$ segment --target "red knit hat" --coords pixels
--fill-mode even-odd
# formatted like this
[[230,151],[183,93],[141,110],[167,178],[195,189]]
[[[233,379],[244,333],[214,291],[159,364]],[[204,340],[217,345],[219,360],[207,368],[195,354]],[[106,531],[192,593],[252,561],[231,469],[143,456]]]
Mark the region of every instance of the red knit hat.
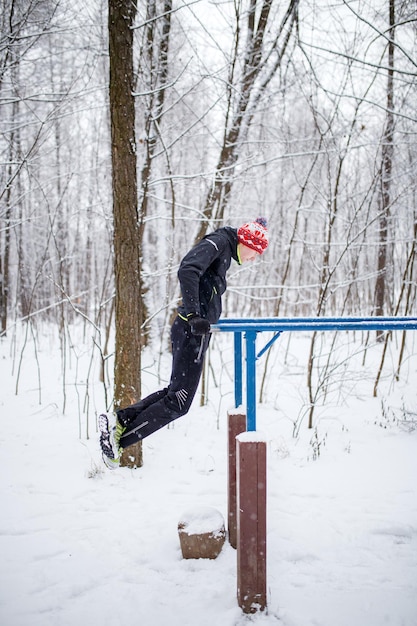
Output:
[[249,222],[242,225],[237,232],[239,242],[261,254],[265,251],[268,245],[269,241],[267,227],[267,219],[260,217],[253,222]]

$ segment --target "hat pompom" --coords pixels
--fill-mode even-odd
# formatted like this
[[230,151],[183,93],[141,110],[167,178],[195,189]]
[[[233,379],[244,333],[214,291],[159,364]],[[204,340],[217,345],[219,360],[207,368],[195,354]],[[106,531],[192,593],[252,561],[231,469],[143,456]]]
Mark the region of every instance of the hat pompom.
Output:
[[238,242],[252,249],[261,254],[266,250],[269,242],[267,227],[267,220],[263,217],[259,217],[254,221],[243,224],[237,231],[238,238]]
[[267,219],[263,217],[258,217],[255,221],[255,223],[259,223],[261,225],[266,229],[267,229]]

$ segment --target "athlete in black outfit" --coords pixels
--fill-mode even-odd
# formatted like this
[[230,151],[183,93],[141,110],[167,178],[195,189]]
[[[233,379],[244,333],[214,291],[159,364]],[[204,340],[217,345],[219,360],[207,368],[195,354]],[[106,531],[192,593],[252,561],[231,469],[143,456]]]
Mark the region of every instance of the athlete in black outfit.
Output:
[[182,303],[171,329],[172,355],[172,371],[169,385],[134,404],[117,411],[115,425],[110,424],[108,415],[103,414],[99,416],[100,440],[104,462],[111,468],[118,466],[122,450],[143,439],[189,411],[198,386],[202,371],[204,356],[210,341],[210,324],[217,322],[221,314],[222,306],[221,298],[227,287],[226,274],[233,259],[239,264],[252,260],[264,252],[268,245],[268,236],[265,218],[259,218],[254,222],[246,223],[238,229],[227,227],[220,228],[205,237],[186,254],[179,267],[178,274],[182,297]]

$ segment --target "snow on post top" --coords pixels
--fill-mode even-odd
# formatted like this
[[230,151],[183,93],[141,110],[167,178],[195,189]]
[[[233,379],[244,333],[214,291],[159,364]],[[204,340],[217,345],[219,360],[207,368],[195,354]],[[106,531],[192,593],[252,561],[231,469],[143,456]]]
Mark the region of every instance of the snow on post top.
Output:
[[182,514],[180,521],[181,529],[189,535],[195,535],[221,531],[224,526],[224,520],[222,514],[215,508],[206,506],[200,507],[202,506],[187,510],[187,511]]
[[228,409],[228,414],[233,415],[239,415],[243,413],[245,413],[245,409],[242,404],[238,407],[236,407]]
[[257,431],[248,431],[240,434],[235,438],[240,442],[245,442],[249,443],[262,442],[266,443],[267,440],[265,436],[261,433]]

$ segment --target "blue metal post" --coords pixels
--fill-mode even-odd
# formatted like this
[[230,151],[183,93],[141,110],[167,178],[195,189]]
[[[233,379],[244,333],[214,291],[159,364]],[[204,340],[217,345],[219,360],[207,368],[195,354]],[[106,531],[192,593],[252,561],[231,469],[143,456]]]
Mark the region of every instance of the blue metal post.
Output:
[[234,333],[234,373],[235,383],[234,381],[235,389],[235,407],[237,408],[242,405],[243,393],[243,385],[242,362],[242,333],[238,331]]
[[245,333],[246,341],[246,372],[247,412],[247,431],[256,431],[256,335],[256,331],[248,331]]

